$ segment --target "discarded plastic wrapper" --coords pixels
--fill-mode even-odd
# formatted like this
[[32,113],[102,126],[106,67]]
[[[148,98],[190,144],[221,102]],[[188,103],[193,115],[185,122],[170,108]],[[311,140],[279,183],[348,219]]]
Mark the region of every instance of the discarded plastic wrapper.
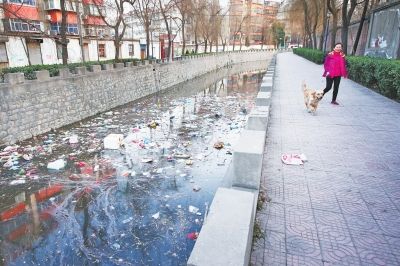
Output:
[[104,139],[104,149],[119,149],[121,146],[123,138],[123,135],[121,134],[108,134]]
[[197,232],[190,232],[192,233],[188,233],[187,236],[188,239],[195,240],[198,238],[199,233]]
[[283,154],[281,158],[282,162],[289,165],[303,165],[304,162],[308,160],[304,154]]
[[64,168],[66,164],[66,162],[62,159],[61,159],[48,163],[47,168],[51,170],[60,170]]
[[219,150],[223,148],[224,147],[224,143],[221,141],[219,141],[214,144],[214,148]]

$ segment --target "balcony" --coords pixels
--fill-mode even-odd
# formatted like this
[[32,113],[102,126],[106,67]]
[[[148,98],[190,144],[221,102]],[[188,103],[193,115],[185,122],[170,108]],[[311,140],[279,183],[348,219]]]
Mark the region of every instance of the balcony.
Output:
[[[84,13],[90,16],[102,16],[106,17],[106,10],[104,6],[98,6],[91,4],[84,6]],[[99,11],[100,9],[100,13]]]
[[43,31],[44,27],[43,28],[43,23],[39,21],[28,21],[17,19],[3,19],[3,23],[5,31],[12,32],[26,32],[39,33]]

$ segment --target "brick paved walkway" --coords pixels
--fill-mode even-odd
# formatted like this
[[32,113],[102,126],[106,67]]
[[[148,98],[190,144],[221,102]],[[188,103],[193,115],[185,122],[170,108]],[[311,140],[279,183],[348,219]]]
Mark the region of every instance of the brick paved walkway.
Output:
[[[257,214],[258,222],[266,237],[255,242],[251,258],[251,265],[400,265],[400,104],[379,95],[349,80],[342,80],[338,96],[339,107],[330,104],[332,92],[328,93],[322,101],[315,117],[309,114],[304,110],[303,97],[300,87],[303,79],[310,85],[317,88],[323,88],[325,83],[322,77],[322,67],[290,53],[280,53],[277,58],[275,85],[272,97],[271,116],[267,137],[262,178],[262,184],[270,199]],[[305,153],[309,161],[302,166],[282,165],[280,158],[282,153],[297,152]]]

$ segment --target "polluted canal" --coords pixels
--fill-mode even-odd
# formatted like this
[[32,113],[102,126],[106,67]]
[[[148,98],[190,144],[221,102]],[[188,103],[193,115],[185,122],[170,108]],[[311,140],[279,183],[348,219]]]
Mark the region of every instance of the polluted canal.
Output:
[[232,157],[232,149],[245,125],[248,113],[252,108],[263,75],[262,70],[232,74],[232,69],[198,78],[161,93],[155,94],[74,124],[11,146],[1,147],[0,152],[0,260],[0,264],[11,265],[185,265],[190,255],[216,190],[222,184],[225,173]]

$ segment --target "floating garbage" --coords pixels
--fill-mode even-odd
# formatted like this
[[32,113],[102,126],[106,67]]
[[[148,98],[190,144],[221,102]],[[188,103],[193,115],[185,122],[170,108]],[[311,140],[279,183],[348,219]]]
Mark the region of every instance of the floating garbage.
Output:
[[193,165],[193,161],[191,160],[186,160],[185,163],[187,165]]
[[123,135],[121,134],[108,134],[104,139],[104,149],[120,149],[120,148],[122,144],[123,139]]
[[187,154],[177,153],[178,154],[174,154],[174,157],[178,159],[189,159],[191,156]]
[[221,141],[219,141],[215,143],[213,147],[216,149],[220,150],[221,149],[224,147],[224,143]]
[[157,219],[155,220],[159,219],[160,215],[160,214],[158,211],[156,214],[152,215],[152,218]]
[[47,168],[50,170],[59,170],[64,169],[65,165],[66,167],[66,162],[62,159],[58,159],[58,160],[48,163]]
[[148,125],[149,128],[154,129],[158,126],[159,126],[159,123],[155,121],[151,121]]
[[307,162],[307,159],[305,155],[303,154],[291,153],[293,154],[283,154],[281,157],[282,162],[288,165],[303,165],[306,160]]
[[123,225],[124,224],[131,222],[133,219],[133,217],[130,217],[122,221]]
[[194,186],[193,189],[193,191],[197,192],[201,190],[201,187],[198,186]]
[[195,240],[198,238],[199,233],[197,232],[190,232],[192,233],[188,233],[187,236],[188,239]]
[[69,143],[71,144],[75,144],[79,143],[78,136],[77,135],[73,135],[69,137]]
[[190,204],[189,208],[189,212],[194,213],[192,214],[196,214],[199,210],[200,209],[194,206],[191,206]]
[[14,185],[25,184],[26,182],[26,180],[24,179],[17,179],[15,180],[14,180],[9,183],[10,185]]
[[22,155],[22,158],[27,161],[29,161],[33,159],[33,155],[31,154],[26,154]]
[[146,163],[152,163],[153,161],[153,159],[148,157],[144,158],[141,160],[141,162]]

